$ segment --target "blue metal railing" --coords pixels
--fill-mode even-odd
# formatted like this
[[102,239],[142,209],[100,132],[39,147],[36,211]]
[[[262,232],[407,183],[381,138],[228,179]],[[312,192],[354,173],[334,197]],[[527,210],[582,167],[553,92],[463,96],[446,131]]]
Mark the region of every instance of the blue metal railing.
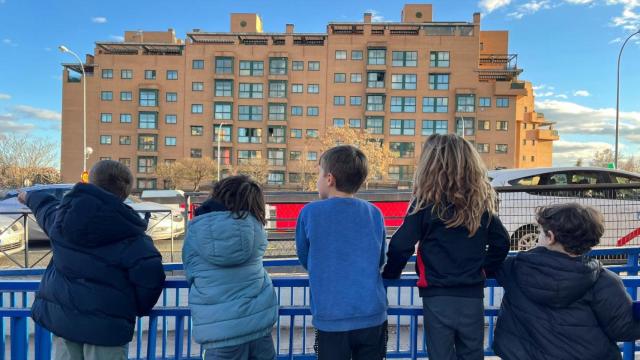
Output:
[[[129,353],[130,359],[201,359],[202,348],[193,342],[191,320],[187,299],[188,283],[181,277],[169,277],[165,284],[165,289],[158,304],[149,317],[139,318]],[[39,284],[39,280],[8,279],[0,282],[0,359],[51,359],[52,335],[46,330],[41,328],[30,319],[30,307]],[[274,330],[278,359],[316,359],[312,348],[313,342],[307,277],[274,277],[273,281],[280,303],[279,318]],[[399,280],[385,281],[388,290],[389,306],[389,334],[388,357],[392,359],[403,358],[415,359],[426,356],[426,344],[422,321],[422,307],[415,286],[415,276],[406,276]],[[623,281],[632,299],[637,299],[637,289],[640,285],[638,259],[640,248],[594,249],[593,256],[626,256],[626,264],[609,267],[613,270],[624,275]],[[485,354],[490,355],[495,321],[498,314],[502,291],[494,280],[487,280],[485,295],[485,321],[487,326]],[[623,359],[634,359],[635,343],[629,342],[622,345]],[[297,260],[266,260],[265,265],[270,267],[297,265]],[[2,276],[28,276],[39,275],[31,270],[12,270],[2,272]],[[169,271],[181,270],[181,264],[166,264],[165,269]],[[8,344],[5,336],[9,335]]]

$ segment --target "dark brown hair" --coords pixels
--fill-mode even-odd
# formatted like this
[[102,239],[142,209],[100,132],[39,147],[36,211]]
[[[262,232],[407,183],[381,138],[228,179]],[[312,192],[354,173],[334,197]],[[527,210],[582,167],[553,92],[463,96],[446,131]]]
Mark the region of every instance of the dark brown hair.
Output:
[[110,160],[101,160],[92,167],[89,174],[89,182],[118,197],[122,200],[125,200],[131,193],[133,182],[133,176],[128,167],[118,161]]
[[350,194],[356,193],[362,185],[367,177],[368,173],[368,162],[364,153],[359,149],[351,145],[341,145],[332,148],[324,152],[321,156],[319,162],[321,167],[326,174],[331,174],[335,178],[336,190]]
[[545,233],[551,231],[554,235],[557,242],[561,244],[565,251],[573,255],[582,255],[586,253],[594,246],[598,244],[604,232],[604,220],[602,214],[594,208],[576,203],[567,203],[565,204],[556,204],[538,208],[536,215],[536,219]]
[[245,175],[238,175],[229,177],[214,183],[211,194],[211,198],[223,204],[234,215],[236,219],[245,219],[249,214],[253,215],[256,219],[264,225],[266,224],[265,205],[265,201],[263,191],[259,184]]

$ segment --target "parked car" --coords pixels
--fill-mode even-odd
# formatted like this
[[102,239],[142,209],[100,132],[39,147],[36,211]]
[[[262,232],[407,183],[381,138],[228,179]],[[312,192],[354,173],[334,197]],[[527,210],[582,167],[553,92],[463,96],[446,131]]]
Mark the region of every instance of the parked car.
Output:
[[[137,211],[143,219],[146,212],[150,213],[150,218],[147,233],[154,240],[159,240],[171,238],[173,227],[173,236],[175,237],[183,234],[185,230],[184,218],[180,212],[163,205],[150,202],[144,202],[132,196],[124,202]],[[14,219],[22,215],[17,214],[7,214],[13,212],[29,212],[28,208],[17,201],[17,191],[8,192],[4,200],[0,201],[0,214]],[[43,191],[52,195],[61,200],[72,188],[75,184],[52,184],[50,185],[37,185],[21,189],[19,190],[28,192],[35,191]],[[28,223],[28,234],[29,241],[35,241],[48,240],[47,236],[37,224],[33,216],[29,216]]]
[[[563,167],[559,168],[541,168],[498,170],[488,172],[493,187],[527,186],[531,188],[520,192],[500,192],[499,215],[511,236],[511,250],[528,250],[537,244],[538,230],[535,218],[535,211],[537,207],[554,203],[576,202],[593,206],[603,213],[605,220],[605,232],[599,246],[617,246],[624,245],[640,236],[640,174],[619,170],[591,167]],[[638,184],[638,188],[612,189],[602,188],[562,190],[561,186],[592,185],[598,184]],[[535,188],[544,185],[554,185],[559,188],[552,190]]]
[[185,212],[185,203],[186,199],[183,190],[143,190],[140,196],[140,200],[161,204],[171,208],[172,210],[176,211]]
[[10,254],[22,251],[24,248],[24,228],[22,222],[18,221],[10,216],[0,215],[0,256],[6,254]]

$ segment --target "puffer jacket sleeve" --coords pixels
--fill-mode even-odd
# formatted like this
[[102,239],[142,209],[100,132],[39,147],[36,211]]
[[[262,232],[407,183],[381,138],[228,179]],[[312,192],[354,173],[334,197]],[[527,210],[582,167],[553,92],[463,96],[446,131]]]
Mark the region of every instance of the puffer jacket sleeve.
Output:
[[127,250],[123,258],[123,265],[127,268],[129,281],[133,284],[135,291],[137,311],[137,316],[146,316],[155,305],[163,289],[165,278],[161,255],[154,246],[151,239],[146,235],[133,241]]
[[631,298],[627,292],[621,280],[617,275],[604,268],[599,278],[596,282],[593,288],[593,297],[592,308],[597,318],[600,325],[609,338],[613,341],[631,341],[640,339],[640,321],[634,319]]
[[54,222],[58,206],[60,203],[54,196],[40,191],[35,191],[27,194],[26,204],[33,213],[39,226],[49,236],[51,228]]

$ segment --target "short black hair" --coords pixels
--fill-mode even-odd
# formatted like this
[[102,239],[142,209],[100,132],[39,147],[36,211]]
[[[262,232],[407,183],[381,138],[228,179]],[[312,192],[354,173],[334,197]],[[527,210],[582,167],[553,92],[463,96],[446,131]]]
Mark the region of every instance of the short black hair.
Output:
[[133,184],[133,176],[128,167],[118,161],[110,160],[100,160],[91,169],[89,175],[89,182],[116,196],[122,200],[124,200],[130,195]]
[[250,214],[254,216],[259,222],[265,225],[266,221],[265,199],[261,185],[246,175],[238,175],[225,178],[213,184],[211,198],[221,203],[233,214],[236,219],[244,219]]
[[591,250],[591,248],[598,244],[604,232],[604,220],[602,214],[594,208],[576,203],[566,203],[564,204],[556,204],[538,208],[536,216],[537,221],[545,232],[551,231],[554,235],[557,242],[562,245],[565,251],[573,255],[582,255]]
[[356,193],[365,181],[368,175],[368,162],[364,153],[359,149],[351,145],[341,145],[332,148],[324,152],[321,156],[319,162],[321,167],[325,173],[330,173],[335,178],[336,190],[350,194]]

